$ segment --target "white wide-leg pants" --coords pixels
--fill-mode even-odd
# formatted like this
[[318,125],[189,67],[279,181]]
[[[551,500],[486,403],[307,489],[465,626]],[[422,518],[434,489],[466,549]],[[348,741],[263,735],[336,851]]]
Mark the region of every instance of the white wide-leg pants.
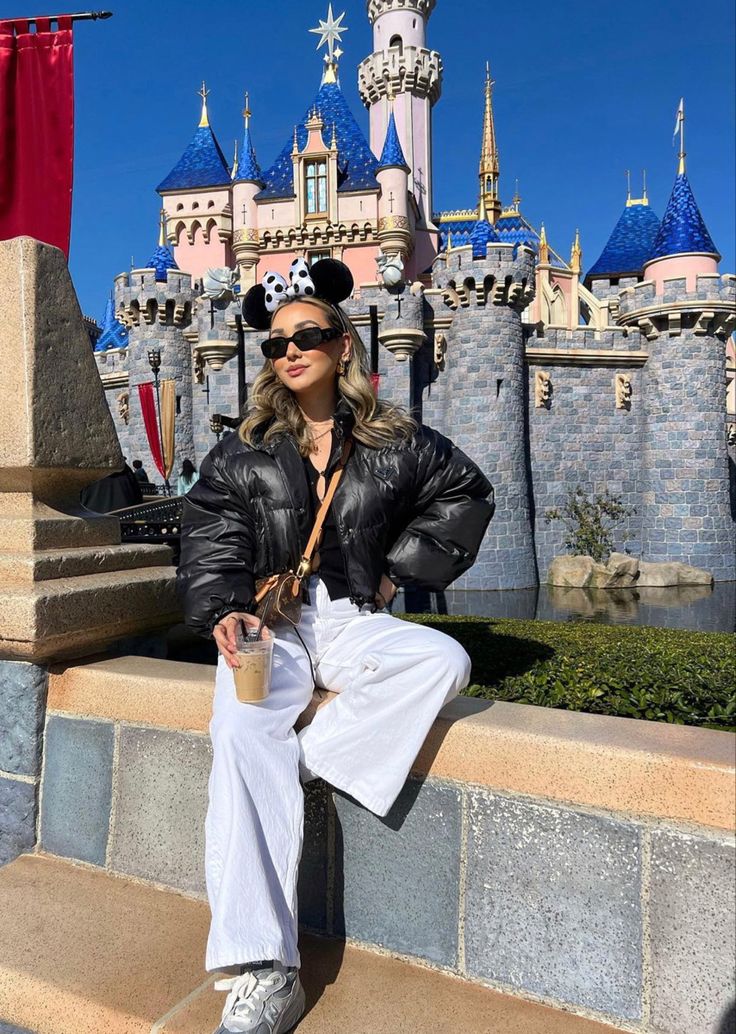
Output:
[[297,734],[292,727],[312,698],[311,672],[305,651],[293,629],[275,631],[272,682],[269,698],[259,703],[240,703],[235,696],[233,673],[219,656],[210,729],[213,751],[206,822],[206,882],[212,917],[206,955],[207,971],[263,959],[276,959],[288,966],[301,966],[298,944],[297,879],[303,841],[304,796],[300,780],[320,777],[353,797],[376,815],[385,816],[403,788],[412,765],[440,709],[469,683],[470,658],[455,640],[437,630],[397,619],[389,613],[360,608],[346,599],[331,601],[324,583],[316,575],[309,578],[310,605],[303,604],[299,631],[311,655],[318,686],[340,694],[318,710],[311,723]]

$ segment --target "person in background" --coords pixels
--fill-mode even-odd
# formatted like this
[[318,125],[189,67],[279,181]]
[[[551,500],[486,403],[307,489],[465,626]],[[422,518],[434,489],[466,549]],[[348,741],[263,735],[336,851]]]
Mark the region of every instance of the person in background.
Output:
[[191,461],[188,458],[183,460],[180,474],[177,480],[177,495],[181,496],[186,494],[199,479],[199,474]]
[[149,478],[143,467],[142,461],[139,459],[135,459],[132,464],[135,477],[142,483],[149,484]]
[[123,468],[119,471],[110,474],[85,487],[80,494],[80,501],[85,508],[98,513],[106,513],[144,502],[140,483],[126,462]]

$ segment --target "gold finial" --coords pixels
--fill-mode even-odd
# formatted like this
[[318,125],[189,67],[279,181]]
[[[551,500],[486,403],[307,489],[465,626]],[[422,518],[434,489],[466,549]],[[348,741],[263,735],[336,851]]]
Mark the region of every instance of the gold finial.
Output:
[[209,122],[207,106],[207,98],[210,92],[206,87],[205,81],[203,79],[201,89],[197,93],[202,99],[202,105],[201,116],[199,124],[199,127],[209,127]]
[[542,222],[539,240],[538,262],[541,264],[549,264],[549,248],[547,240],[545,227]]
[[332,136],[330,146],[331,150],[337,150],[336,125],[333,120],[332,129]]
[[247,90],[244,95],[244,108],[242,113],[244,120],[246,130],[249,126],[250,119],[252,114],[249,103],[249,94]]
[[160,248],[166,246],[166,210],[162,207],[160,211],[160,216],[159,237],[158,244]]
[[625,173],[627,180],[627,202],[631,202],[631,178],[630,171],[628,168]]
[[515,180],[515,192],[512,201],[514,208],[517,213],[519,212],[520,204],[522,199],[519,192],[519,181],[518,176]]
[[479,199],[478,216],[479,221],[487,221],[487,212],[485,204],[485,199],[483,193],[481,192]]
[[298,142],[297,135],[297,125],[294,125],[292,155],[298,154],[299,152]]
[[646,179],[646,169],[642,169],[643,185],[643,201],[648,204],[647,186]]
[[238,169],[238,142],[236,138],[234,141],[234,154],[231,175],[231,179],[235,179],[237,175]]
[[571,252],[571,256],[570,265],[573,273],[580,273],[582,266],[582,251],[580,243],[579,229],[576,229],[575,237]]

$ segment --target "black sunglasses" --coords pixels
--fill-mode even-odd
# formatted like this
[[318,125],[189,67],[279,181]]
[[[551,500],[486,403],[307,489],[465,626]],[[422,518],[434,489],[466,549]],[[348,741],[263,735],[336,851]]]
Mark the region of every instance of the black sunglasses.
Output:
[[304,328],[295,332],[289,337],[271,337],[261,342],[261,350],[266,358],[273,360],[282,358],[286,356],[289,342],[293,341],[300,351],[313,350],[323,343],[342,336],[344,332],[332,327],[324,328],[316,327]]

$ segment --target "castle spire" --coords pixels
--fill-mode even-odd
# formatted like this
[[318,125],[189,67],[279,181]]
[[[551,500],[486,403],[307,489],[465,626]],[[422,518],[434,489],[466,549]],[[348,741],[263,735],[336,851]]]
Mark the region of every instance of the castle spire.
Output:
[[205,81],[203,79],[201,89],[197,91],[202,100],[201,116],[200,118],[199,127],[209,127],[209,121],[207,105],[207,98],[210,92],[206,87]]
[[575,237],[571,251],[570,265],[572,272],[578,274],[581,272],[582,264],[582,250],[580,242],[580,238],[579,229],[576,229]]
[[250,130],[250,122],[252,113],[249,101],[249,92],[244,93],[244,107],[242,113],[244,121],[244,130],[242,144],[240,148],[240,155],[237,166],[237,172],[232,178],[238,181],[248,181],[263,184],[262,173],[256,157]]
[[490,222],[494,225],[501,211],[501,206],[498,196],[499,163],[495,132],[492,97],[492,89],[495,81],[491,79],[489,62],[486,66],[485,91],[485,101],[481,153],[479,167],[480,195]]

